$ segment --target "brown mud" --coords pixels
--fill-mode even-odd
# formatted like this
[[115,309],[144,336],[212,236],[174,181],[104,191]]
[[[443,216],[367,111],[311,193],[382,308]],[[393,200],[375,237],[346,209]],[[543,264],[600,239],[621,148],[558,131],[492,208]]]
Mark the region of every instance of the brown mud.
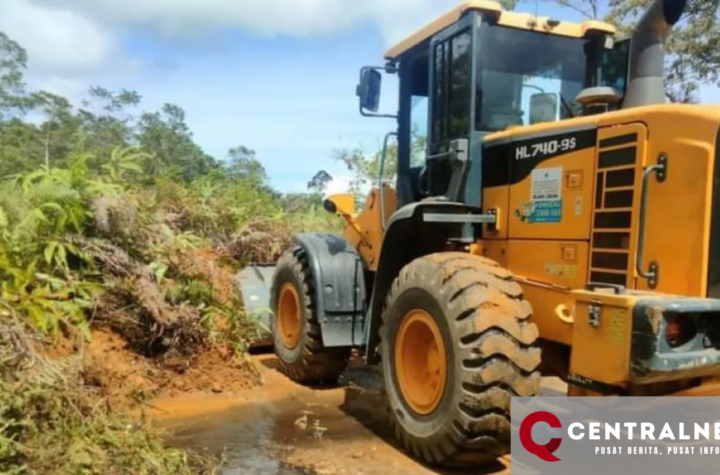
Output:
[[[485,466],[443,471],[422,465],[396,446],[388,422],[389,415],[385,411],[382,377],[376,369],[352,364],[337,386],[308,388],[293,383],[278,371],[277,362],[273,356],[253,357],[260,369],[264,385],[234,394],[208,395],[193,395],[156,401],[155,415],[163,426],[173,434],[168,443],[224,457],[224,474],[270,475],[327,474],[388,475],[422,475],[439,474],[466,475],[509,474],[510,457]],[[566,388],[558,380],[548,379],[543,382],[543,394],[562,394]]]
[[[163,299],[144,303],[144,307],[156,307],[149,314],[166,315],[148,322],[139,317],[140,310],[124,301],[120,304],[103,307],[101,302],[91,321],[92,334],[90,338],[66,325],[56,339],[39,345],[37,350],[50,359],[68,361],[80,368],[84,383],[113,408],[136,411],[153,407],[155,399],[168,400],[179,397],[199,397],[210,394],[230,395],[240,394],[261,383],[261,373],[257,367],[257,362],[248,357],[236,356],[244,351],[246,341],[255,338],[256,327],[243,319],[231,320],[224,314],[213,314],[210,325],[203,326],[200,321],[200,313],[197,308],[192,312],[194,316],[178,326],[167,325],[166,317],[173,321],[177,315],[186,313],[191,306],[169,304]],[[199,249],[184,254],[181,259],[175,255],[172,265],[178,268],[182,275],[195,277],[210,285],[214,301],[232,311],[237,309],[237,286],[234,268],[229,265],[225,254],[208,249]],[[169,326],[185,335],[194,334],[195,341],[185,341],[172,331],[168,332]],[[168,289],[161,289],[154,280],[150,279],[155,297]],[[135,263],[122,261],[123,265],[141,267]]]
[[[109,330],[95,330],[91,341],[80,348],[66,350],[67,355],[80,353],[83,357],[83,377],[87,384],[100,390],[100,394],[114,407],[135,410],[143,409],[154,410],[156,400],[172,400],[179,397],[200,397],[211,394],[222,396],[242,393],[261,383],[261,376],[256,362],[248,358],[237,358],[224,348],[209,348],[188,356],[148,358],[134,352],[123,338]],[[203,407],[203,403],[194,406]]]

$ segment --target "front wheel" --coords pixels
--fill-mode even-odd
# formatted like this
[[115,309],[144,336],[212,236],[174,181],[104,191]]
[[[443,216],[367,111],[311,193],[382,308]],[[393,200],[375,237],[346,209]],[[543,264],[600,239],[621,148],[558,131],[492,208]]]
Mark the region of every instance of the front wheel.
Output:
[[285,373],[294,381],[305,384],[328,383],[335,383],[347,365],[350,354],[350,348],[324,348],[322,341],[321,328],[315,312],[315,285],[309,267],[307,255],[302,248],[295,248],[284,253],[278,262],[274,276],[271,293],[272,305],[271,327],[275,352]]
[[531,396],[537,394],[540,384],[540,349],[535,346],[538,338],[538,328],[530,322],[531,308],[511,273],[488,259],[461,253],[441,253],[417,259],[405,267],[395,281],[387,299],[381,331],[381,349],[385,382],[395,433],[406,449],[427,463],[442,464],[488,461],[508,453],[510,441],[510,396]]

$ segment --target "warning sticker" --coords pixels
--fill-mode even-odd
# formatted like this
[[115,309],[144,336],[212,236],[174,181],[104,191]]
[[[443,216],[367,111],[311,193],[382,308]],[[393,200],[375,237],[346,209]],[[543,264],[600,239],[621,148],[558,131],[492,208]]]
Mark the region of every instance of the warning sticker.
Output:
[[554,201],[562,199],[562,167],[538,169],[532,171],[531,200],[535,202],[542,201]]
[[553,276],[560,277],[564,277],[569,279],[573,279],[577,278],[578,266],[574,264],[566,264],[546,263],[544,266],[545,273]]

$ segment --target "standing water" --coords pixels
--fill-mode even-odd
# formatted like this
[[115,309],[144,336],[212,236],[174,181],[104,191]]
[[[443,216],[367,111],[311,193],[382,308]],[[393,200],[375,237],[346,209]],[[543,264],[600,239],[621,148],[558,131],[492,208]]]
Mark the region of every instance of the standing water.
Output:
[[311,442],[313,435],[306,430],[302,430],[303,406],[295,400],[270,403],[259,402],[226,411],[184,420],[167,422],[163,426],[174,434],[169,441],[171,445],[187,448],[199,453],[223,457],[224,464],[221,474],[226,475],[298,475],[304,473],[284,466],[277,458],[285,447]]
[[[350,367],[337,386],[308,388],[297,385],[272,369],[264,373],[266,384],[241,395],[235,408],[198,417],[190,415],[200,409],[207,410],[218,409],[229,400],[208,398],[204,400],[172,401],[160,406],[172,420],[165,419],[163,426],[175,435],[168,441],[173,445],[191,449],[197,452],[224,457],[223,475],[300,475],[312,473],[339,475],[432,475],[443,473],[422,465],[396,446],[384,401],[381,375],[374,368]],[[493,473],[484,468],[468,472],[473,475]],[[505,475],[504,466],[500,466],[498,473]]]

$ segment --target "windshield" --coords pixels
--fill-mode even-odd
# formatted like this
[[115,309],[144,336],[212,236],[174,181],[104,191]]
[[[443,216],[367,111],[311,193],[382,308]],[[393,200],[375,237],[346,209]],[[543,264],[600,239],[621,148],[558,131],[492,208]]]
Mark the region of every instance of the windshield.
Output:
[[585,84],[587,58],[584,50],[587,40],[547,35],[529,31],[493,26],[480,28],[480,57],[478,63],[476,131],[500,131],[512,126],[519,126],[564,119],[581,114],[581,108],[574,100]]

